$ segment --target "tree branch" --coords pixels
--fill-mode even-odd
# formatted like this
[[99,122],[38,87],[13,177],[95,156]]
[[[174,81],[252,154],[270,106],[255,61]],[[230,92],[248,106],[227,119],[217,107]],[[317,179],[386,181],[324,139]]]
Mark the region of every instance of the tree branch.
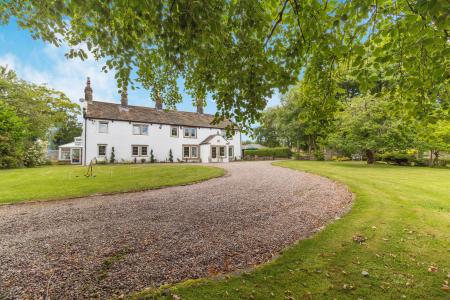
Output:
[[285,0],[282,8],[278,15],[278,17],[276,22],[273,26],[270,33],[269,34],[266,39],[265,44],[264,42],[264,46],[265,48],[267,44],[271,38],[274,32],[277,27],[282,21],[283,14],[289,0]]

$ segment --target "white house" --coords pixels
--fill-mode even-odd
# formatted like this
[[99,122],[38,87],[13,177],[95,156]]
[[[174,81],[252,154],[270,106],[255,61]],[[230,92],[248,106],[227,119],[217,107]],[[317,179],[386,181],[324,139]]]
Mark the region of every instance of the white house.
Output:
[[170,151],[174,161],[197,162],[227,162],[241,159],[241,134],[237,129],[231,137],[226,136],[225,126],[232,124],[228,121],[217,124],[211,124],[214,119],[214,115],[204,114],[202,104],[197,106],[197,112],[187,112],[162,109],[162,102],[157,102],[155,108],[128,105],[127,95],[122,95],[121,104],[93,101],[91,85],[88,77],[83,104],[83,133],[81,137],[81,146],[68,144],[60,147],[60,159],[66,158],[73,163],[78,163],[77,154],[81,156],[80,163],[86,165],[93,161],[110,160],[113,151],[116,162],[135,162],[139,163],[150,160],[151,152],[157,161],[169,161]]

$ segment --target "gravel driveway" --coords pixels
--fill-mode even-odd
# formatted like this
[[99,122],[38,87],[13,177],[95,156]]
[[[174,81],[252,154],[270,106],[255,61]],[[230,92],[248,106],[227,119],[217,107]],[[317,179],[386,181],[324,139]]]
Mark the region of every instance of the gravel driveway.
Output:
[[103,298],[129,293],[147,287],[247,268],[269,260],[287,246],[309,235],[332,219],[346,212],[351,204],[352,196],[344,187],[324,178],[284,168],[271,166],[270,162],[240,162],[217,165],[229,171],[226,176],[196,184],[141,192],[89,197],[59,201],[0,206],[0,298],[31,298],[74,299],[98,297]]

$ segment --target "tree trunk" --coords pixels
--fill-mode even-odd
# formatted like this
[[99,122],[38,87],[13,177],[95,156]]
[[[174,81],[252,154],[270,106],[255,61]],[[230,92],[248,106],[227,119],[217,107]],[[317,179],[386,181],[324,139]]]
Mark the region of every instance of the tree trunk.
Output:
[[374,151],[369,149],[367,151],[366,149],[367,163],[370,164],[374,164],[375,160],[375,158]]

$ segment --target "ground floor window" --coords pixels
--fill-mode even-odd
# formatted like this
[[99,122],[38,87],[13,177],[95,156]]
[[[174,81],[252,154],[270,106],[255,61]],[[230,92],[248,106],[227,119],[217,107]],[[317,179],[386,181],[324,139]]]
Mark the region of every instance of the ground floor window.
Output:
[[100,144],[102,145],[98,145],[98,156],[101,157],[106,156],[106,149],[107,145],[106,145]]
[[63,160],[70,160],[70,149],[61,149],[61,155],[60,159]]
[[212,151],[211,155],[212,153],[212,158],[216,158],[217,156],[217,148],[216,147],[212,147]]
[[234,156],[234,148],[233,146],[229,146],[228,149],[228,157],[233,158]]
[[183,146],[183,158],[198,158],[198,146],[194,145],[185,145],[187,146]]
[[220,157],[225,157],[225,147],[221,146],[219,149],[219,153]]
[[133,145],[132,148],[132,156],[147,156],[148,154],[148,146],[146,145]]

